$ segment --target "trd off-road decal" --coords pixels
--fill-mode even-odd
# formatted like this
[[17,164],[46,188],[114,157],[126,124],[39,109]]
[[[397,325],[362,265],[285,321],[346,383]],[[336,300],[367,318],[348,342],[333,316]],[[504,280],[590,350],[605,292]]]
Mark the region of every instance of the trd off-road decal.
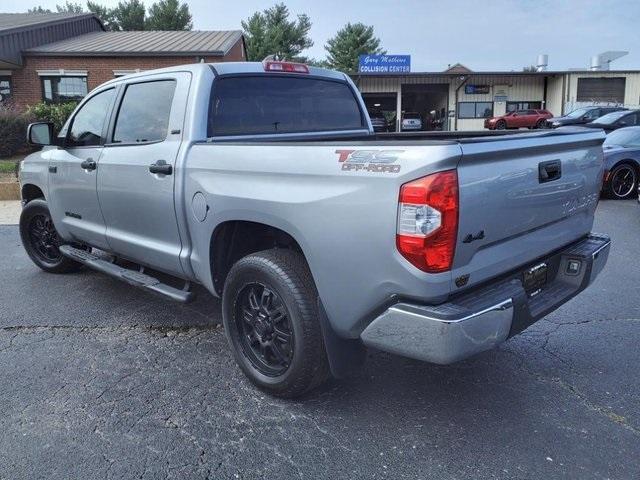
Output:
[[375,173],[397,173],[401,170],[401,165],[396,163],[404,150],[344,150],[335,150],[338,155],[338,161],[342,166],[342,171],[365,171]]

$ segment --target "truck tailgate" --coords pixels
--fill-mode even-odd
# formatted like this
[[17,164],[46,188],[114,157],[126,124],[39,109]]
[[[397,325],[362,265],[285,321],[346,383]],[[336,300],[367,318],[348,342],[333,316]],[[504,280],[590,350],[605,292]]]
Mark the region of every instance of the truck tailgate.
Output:
[[451,287],[453,292],[462,290],[531,262],[584,236],[591,231],[602,182],[603,167],[602,154],[603,131],[579,129],[569,133],[553,132],[461,141],[462,157],[458,167],[459,195],[459,226]]

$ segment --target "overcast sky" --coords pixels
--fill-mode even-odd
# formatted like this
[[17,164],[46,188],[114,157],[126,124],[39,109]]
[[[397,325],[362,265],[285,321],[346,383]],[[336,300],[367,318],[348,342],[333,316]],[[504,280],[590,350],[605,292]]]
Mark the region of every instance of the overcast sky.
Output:
[[[412,71],[439,71],[456,62],[461,62],[473,70],[521,70],[523,66],[534,64],[539,53],[549,54],[549,68],[553,70],[588,67],[591,56],[609,50],[627,50],[630,54],[612,64],[612,69],[640,69],[640,0],[415,0],[287,0],[291,13],[309,15],[313,24],[311,35],[315,45],[304,54],[323,59],[325,42],[346,22],[361,22],[372,25],[388,53],[412,55]],[[194,28],[200,30],[239,29],[241,20],[250,16],[253,12],[273,5],[276,1],[238,0],[194,0],[188,2],[194,19]],[[55,9],[56,0],[2,0],[2,11],[19,12],[36,5]],[[103,5],[116,5],[118,0],[102,0]]]

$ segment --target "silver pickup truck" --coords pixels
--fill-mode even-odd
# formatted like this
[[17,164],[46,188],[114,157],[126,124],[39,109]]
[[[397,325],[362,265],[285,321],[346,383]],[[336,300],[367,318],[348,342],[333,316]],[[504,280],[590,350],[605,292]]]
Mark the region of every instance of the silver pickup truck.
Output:
[[222,300],[224,328],[240,369],[258,386],[280,397],[300,395],[332,375],[343,376],[363,359],[366,346],[442,365],[455,362],[503,343],[586,288],[606,265],[610,240],[591,231],[602,180],[602,131],[587,129],[511,134],[449,132],[375,135],[360,94],[346,74],[288,62],[200,64],[150,71],[112,80],[89,93],[56,137],[49,123],[31,124],[27,135],[31,143],[46,147],[23,160],[20,172],[23,205],[19,233],[32,262],[47,272],[65,273],[87,266],[173,300],[186,302],[193,298],[192,283],[200,284]]

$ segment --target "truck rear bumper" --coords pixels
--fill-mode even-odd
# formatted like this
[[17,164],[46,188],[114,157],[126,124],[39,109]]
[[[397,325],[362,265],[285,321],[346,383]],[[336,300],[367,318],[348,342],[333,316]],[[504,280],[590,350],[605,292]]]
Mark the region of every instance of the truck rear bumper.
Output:
[[[554,310],[590,285],[606,264],[611,241],[607,236],[592,234],[568,246],[557,252],[484,287],[461,294],[445,304],[430,306],[408,303],[397,303],[373,320],[361,334],[361,339],[365,345],[403,356],[439,364],[450,364],[496,346]],[[523,275],[526,270],[546,263],[547,280],[544,286],[535,294],[528,293],[523,286]]]

